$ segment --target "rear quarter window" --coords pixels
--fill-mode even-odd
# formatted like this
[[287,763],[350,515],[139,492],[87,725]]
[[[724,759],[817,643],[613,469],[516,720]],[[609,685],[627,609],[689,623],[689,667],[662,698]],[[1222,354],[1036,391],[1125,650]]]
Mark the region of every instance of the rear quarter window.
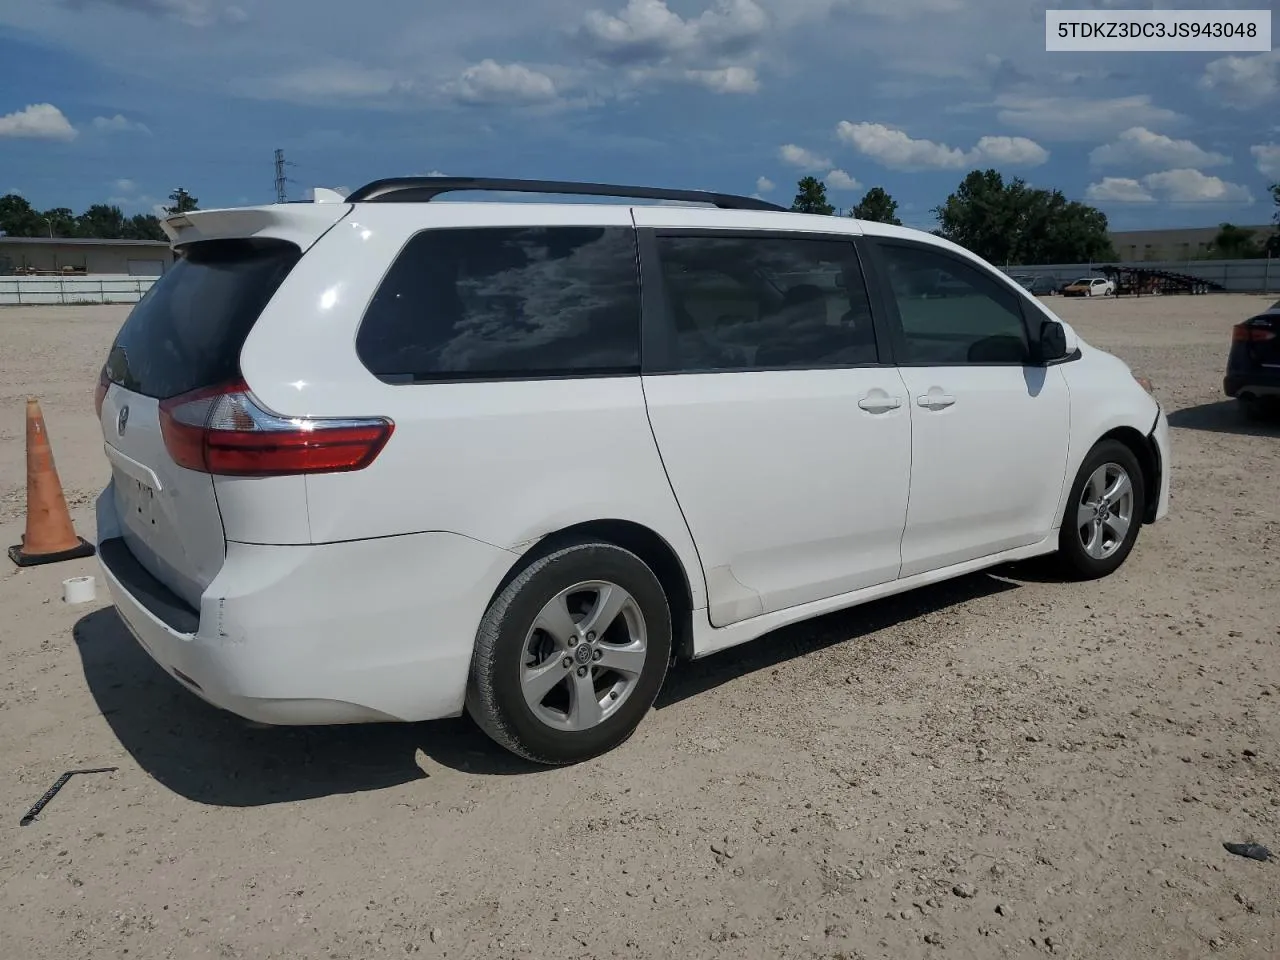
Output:
[[635,233],[630,227],[568,227],[439,229],[424,231],[411,238],[393,264],[370,303],[357,334],[356,349],[361,362],[380,379],[394,383],[476,379],[523,379],[545,377],[639,374],[640,298]]
[[179,259],[149,290],[129,314],[110,350],[106,364],[107,377],[127,390],[163,400],[203,387],[223,384],[239,376],[239,355],[254,323],[302,254],[296,244],[275,240],[244,239],[200,241],[179,249]]

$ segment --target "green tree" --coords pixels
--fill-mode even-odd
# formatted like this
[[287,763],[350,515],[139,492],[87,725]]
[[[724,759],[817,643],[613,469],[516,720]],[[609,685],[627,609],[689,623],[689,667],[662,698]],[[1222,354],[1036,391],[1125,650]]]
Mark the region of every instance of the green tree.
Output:
[[76,217],[71,209],[64,207],[59,207],[44,211],[40,216],[46,228],[46,235],[50,234],[55,237],[76,237]]
[[940,224],[939,234],[993,263],[1023,265],[1107,260],[1117,258],[1108,237],[1107,216],[1095,208],[1075,201],[1067,201],[1062,192],[1030,188],[1018,177],[1006,184],[998,170],[971,171],[947,200],[933,211]]
[[812,176],[806,176],[798,181],[798,191],[791,207],[791,211],[831,216],[836,211],[827,198],[826,187],[824,182]]
[[155,214],[138,214],[127,218],[118,206],[106,204],[94,204],[77,217],[70,208],[58,207],[43,211],[35,210],[26,199],[14,194],[0,196],[0,232],[13,237],[52,237],[75,238],[168,240]]
[[76,232],[79,237],[105,239],[124,239],[126,219],[122,211],[118,206],[105,204],[94,204],[77,218]]
[[125,238],[130,239],[164,241],[168,239],[161,226],[159,218],[153,214],[136,214],[128,220],[125,226]]
[[858,219],[879,222],[894,225],[901,225],[901,220],[895,215],[899,204],[883,189],[877,185],[868,189],[863,197],[850,213],[851,217]]
[[1220,228],[1212,243],[1211,257],[1218,259],[1243,259],[1260,255],[1262,251],[1256,241],[1256,231],[1225,222],[1220,224]]
[[182,187],[178,187],[168,195],[172,204],[164,208],[166,215],[170,216],[197,210],[199,201]]
[[40,215],[25,198],[17,194],[8,194],[0,197],[0,231],[11,237],[24,237],[47,236],[47,228]]

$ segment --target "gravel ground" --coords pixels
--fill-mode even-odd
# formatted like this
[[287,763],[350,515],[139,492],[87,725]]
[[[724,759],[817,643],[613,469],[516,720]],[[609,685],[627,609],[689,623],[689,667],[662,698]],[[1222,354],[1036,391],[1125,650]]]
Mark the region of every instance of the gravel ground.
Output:
[[[1063,585],[1034,563],[981,574],[788,629],[678,671],[636,737],[616,753],[572,769],[531,770],[497,750],[466,719],[413,726],[294,730],[251,729],[197,701],[154,667],[104,603],[68,609],[59,599],[62,578],[96,571],[92,559],[21,572],[0,566],[0,757],[0,924],[12,958],[99,958],[640,957],[811,958],[1022,957],[1280,957],[1280,865],[1229,856],[1223,841],[1261,841],[1280,853],[1280,428],[1245,426],[1219,392],[1230,327],[1267,300],[1228,295],[1052,304],[1092,342],[1116,352],[1153,381],[1173,423],[1174,481],[1171,518],[1146,530],[1120,572],[1092,585]],[[91,401],[95,374],[123,308],[45,308],[0,310],[0,535],[13,544],[22,528],[23,397],[40,396],[60,471],[81,534],[92,532],[91,500],[107,475]],[[119,772],[73,779],[32,826],[19,827],[20,815],[67,768],[117,765]]]

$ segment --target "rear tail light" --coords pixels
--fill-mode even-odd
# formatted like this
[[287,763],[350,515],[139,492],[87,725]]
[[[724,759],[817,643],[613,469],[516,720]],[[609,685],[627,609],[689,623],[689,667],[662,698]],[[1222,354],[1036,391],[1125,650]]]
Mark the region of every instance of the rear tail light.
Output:
[[255,477],[353,471],[370,465],[392,435],[393,423],[385,418],[328,419],[283,417],[264,409],[256,402],[243,382],[221,387],[202,389],[160,403],[160,424],[166,448],[174,462],[187,469],[216,475]]
[[102,410],[106,394],[110,388],[110,383],[105,364],[100,373],[95,392],[95,396],[94,400],[96,414],[101,420]]
[[1276,332],[1268,327],[1244,322],[1232,327],[1232,342],[1266,342],[1276,338]]

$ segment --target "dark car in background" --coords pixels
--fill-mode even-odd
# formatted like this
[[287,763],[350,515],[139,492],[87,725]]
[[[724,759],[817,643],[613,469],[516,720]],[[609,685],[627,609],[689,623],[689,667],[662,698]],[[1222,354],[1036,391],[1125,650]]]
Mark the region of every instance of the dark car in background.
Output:
[[1030,293],[1036,296],[1044,296],[1053,295],[1058,292],[1058,284],[1054,278],[1046,275],[1034,276],[1027,275],[1013,278]]
[[1280,300],[1271,308],[1234,326],[1223,386],[1226,395],[1236,399],[1247,416],[1252,419],[1273,418],[1280,414]]

